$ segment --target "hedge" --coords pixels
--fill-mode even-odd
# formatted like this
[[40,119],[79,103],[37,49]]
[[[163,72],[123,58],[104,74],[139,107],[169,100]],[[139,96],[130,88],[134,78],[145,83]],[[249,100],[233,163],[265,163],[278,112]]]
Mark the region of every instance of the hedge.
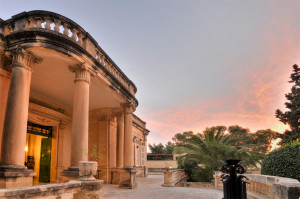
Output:
[[296,179],[300,182],[300,142],[294,142],[294,143],[287,145],[284,146],[272,152],[266,156],[262,163],[261,173],[264,175],[268,175],[286,177]]

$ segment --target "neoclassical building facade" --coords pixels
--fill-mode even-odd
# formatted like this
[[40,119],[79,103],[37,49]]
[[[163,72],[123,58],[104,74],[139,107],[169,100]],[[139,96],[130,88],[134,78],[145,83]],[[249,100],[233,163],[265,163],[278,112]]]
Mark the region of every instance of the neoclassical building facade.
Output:
[[18,14],[7,20],[0,20],[0,134],[1,146],[0,169],[0,187],[5,188],[9,187],[30,186],[34,183],[45,182],[61,182],[78,177],[78,167],[79,161],[98,161],[99,177],[108,183],[116,183],[122,186],[135,187],[135,175],[147,175],[147,170],[145,166],[148,130],[145,122],[133,114],[139,104],[135,96],[137,89],[135,85],[103,50],[88,32],[73,21],[61,15],[46,11],[32,11]]

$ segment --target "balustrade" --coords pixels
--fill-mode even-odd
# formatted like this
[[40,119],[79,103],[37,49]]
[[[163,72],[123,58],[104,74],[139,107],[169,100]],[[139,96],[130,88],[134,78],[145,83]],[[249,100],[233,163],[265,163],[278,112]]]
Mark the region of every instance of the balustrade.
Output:
[[[86,35],[88,34],[81,27],[71,20],[67,18],[57,14],[49,12],[32,11],[19,16],[12,20],[8,20],[8,23],[3,24],[3,29],[0,31],[5,35],[11,34],[15,31],[35,29],[43,29],[54,32],[65,36],[69,38],[76,43],[89,52],[107,71],[125,87],[130,93],[134,95],[136,91],[136,89],[132,83],[122,72],[110,59],[103,51],[93,39]],[[92,47],[87,48],[85,40],[90,40],[92,44]],[[94,51],[90,53],[89,51]]]

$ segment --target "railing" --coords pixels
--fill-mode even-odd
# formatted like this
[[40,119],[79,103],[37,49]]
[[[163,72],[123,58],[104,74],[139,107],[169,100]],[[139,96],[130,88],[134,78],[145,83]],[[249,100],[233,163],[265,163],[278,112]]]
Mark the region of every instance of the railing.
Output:
[[0,35],[1,33],[5,36],[18,31],[25,31],[41,29],[41,30],[51,32],[68,38],[83,48],[95,59],[116,79],[133,95],[135,94],[137,90],[135,86],[132,82],[121,70],[103,50],[89,33],[84,30],[83,28],[73,21],[61,15],[52,12],[44,11],[33,11],[29,12],[24,12],[14,16],[10,19],[5,21],[0,20]]
[[[261,175],[255,174],[242,174],[245,176],[249,179],[249,184],[247,184],[247,194],[249,198],[256,198],[277,199],[299,199],[300,195],[300,182],[297,180],[293,179],[274,176]],[[215,176],[215,188],[220,190],[224,189],[221,181],[221,173],[217,173]]]
[[174,158],[173,154],[147,154],[147,160],[174,160]]
[[168,170],[164,172],[164,182],[163,186],[168,186],[168,187],[172,186],[176,186],[177,183],[184,181],[186,181],[186,176],[184,170]]

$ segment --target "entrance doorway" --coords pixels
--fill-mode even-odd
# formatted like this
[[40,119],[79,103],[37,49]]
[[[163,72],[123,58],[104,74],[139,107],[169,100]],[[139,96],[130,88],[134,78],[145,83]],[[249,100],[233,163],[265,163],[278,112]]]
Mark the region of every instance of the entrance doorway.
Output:
[[27,131],[26,141],[25,156],[25,164],[29,169],[33,169],[37,174],[34,178],[34,182],[37,183],[41,182],[46,183],[50,183],[51,163],[52,138],[52,126],[44,126],[28,122]]

